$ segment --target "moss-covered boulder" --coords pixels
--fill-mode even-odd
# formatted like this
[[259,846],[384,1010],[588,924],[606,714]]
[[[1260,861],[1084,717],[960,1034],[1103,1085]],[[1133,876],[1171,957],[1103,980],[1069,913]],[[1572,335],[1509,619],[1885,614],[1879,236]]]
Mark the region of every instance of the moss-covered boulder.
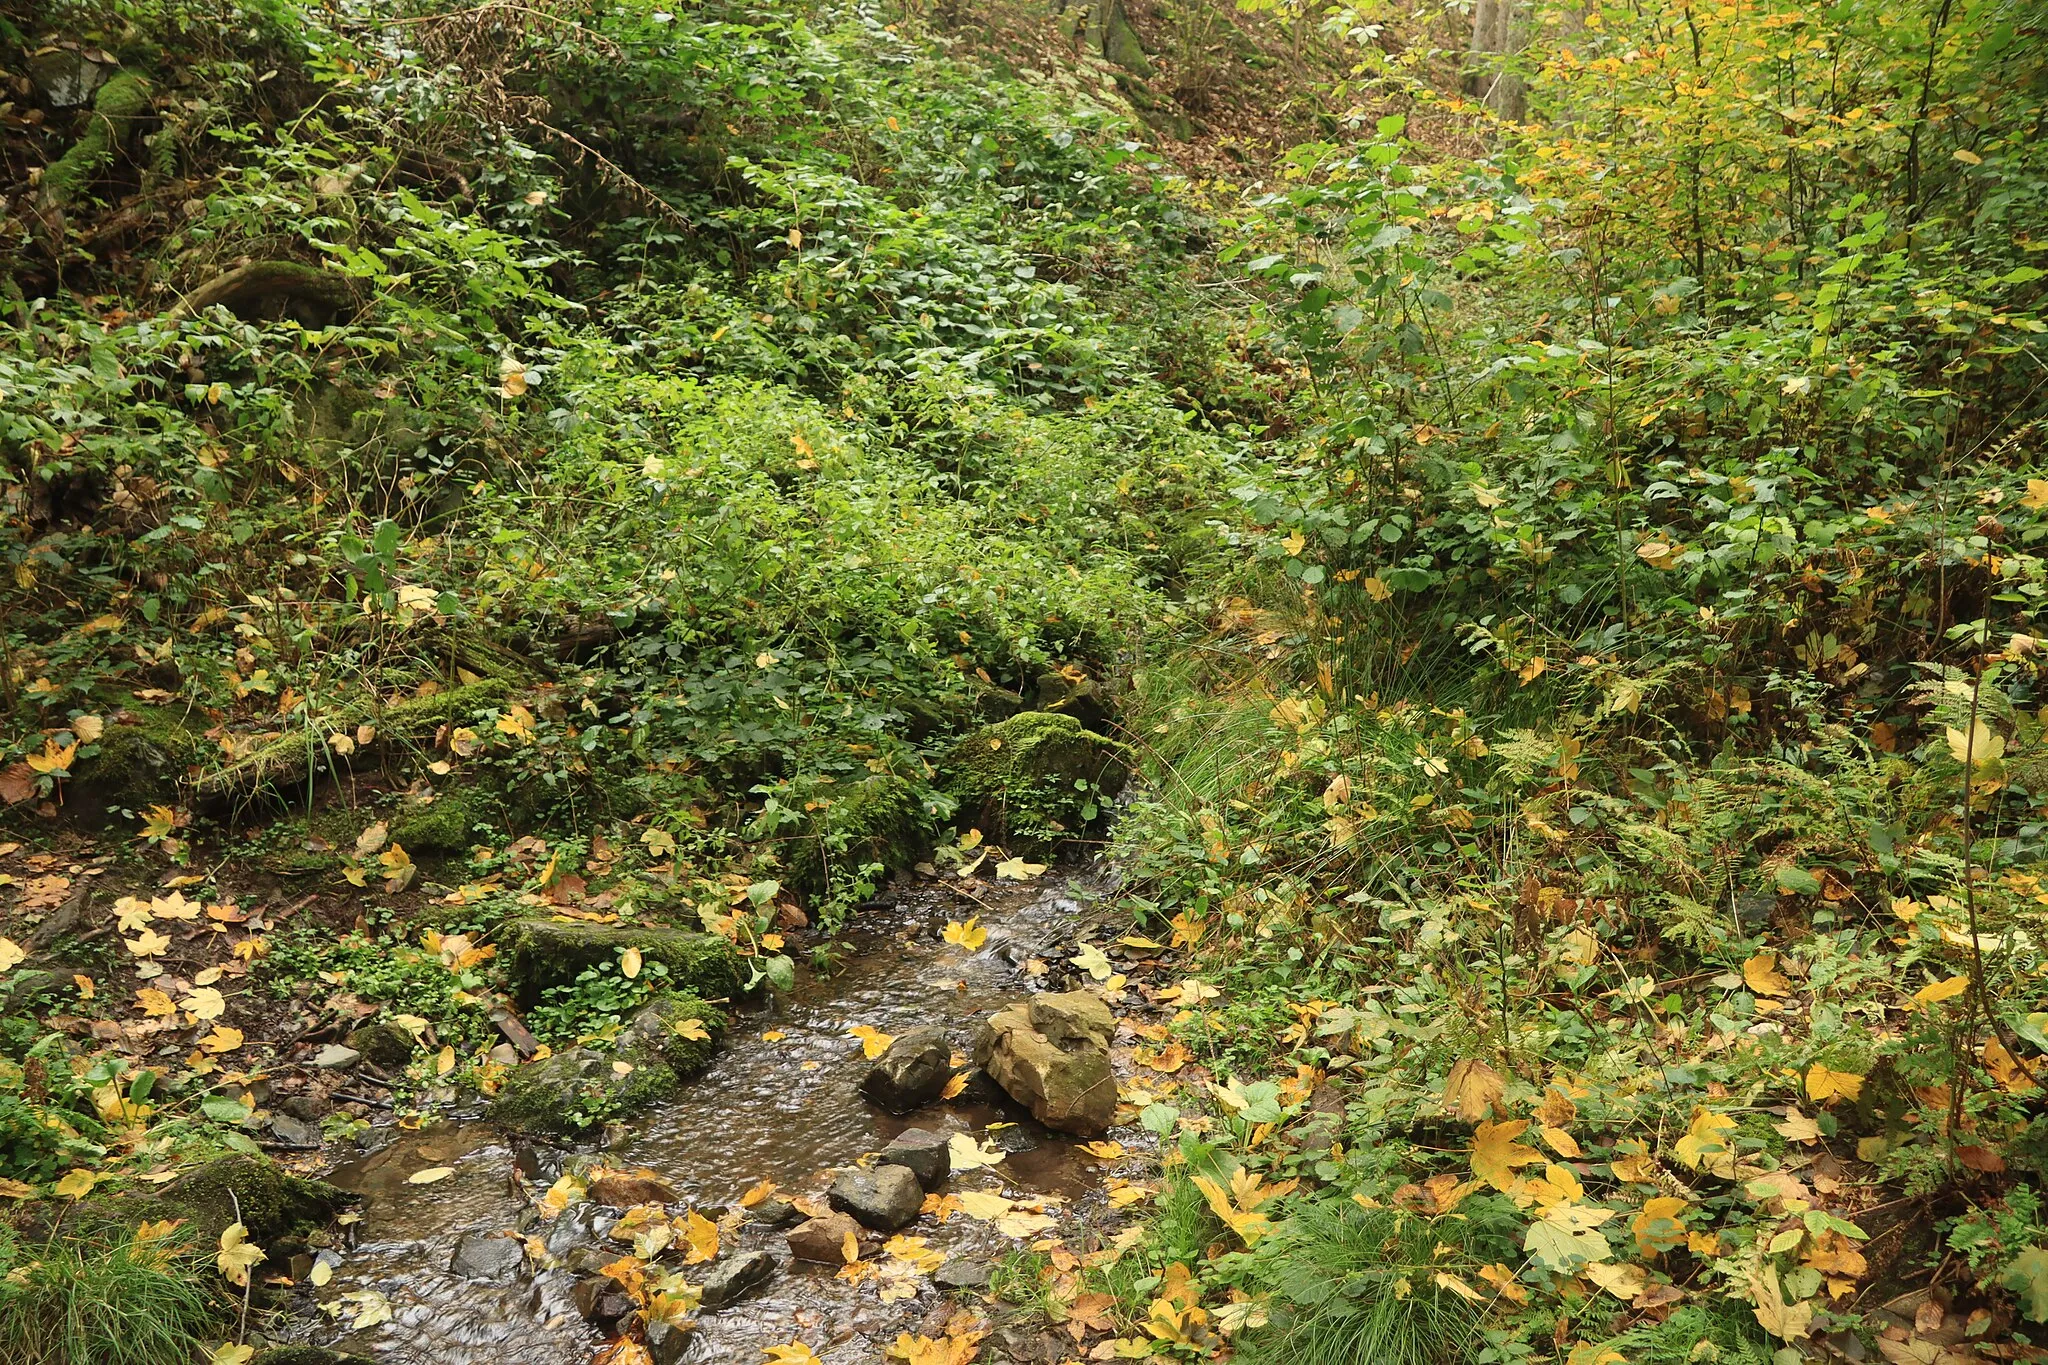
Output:
[[944,788],[960,802],[960,823],[977,826],[987,835],[1017,849],[1040,850],[1079,834],[1100,818],[1104,800],[1120,791],[1130,771],[1123,745],[1086,728],[1070,715],[1033,710],[978,730],[956,744],[943,767]]
[[248,1230],[249,1240],[278,1253],[274,1244],[296,1240],[326,1225],[335,1215],[356,1202],[356,1196],[324,1182],[297,1176],[260,1157],[230,1156],[207,1163],[172,1183],[154,1201],[170,1207],[169,1216],[189,1218],[202,1245],[213,1245],[226,1228],[239,1220]]
[[357,1051],[365,1061],[387,1071],[401,1070],[410,1062],[418,1042],[409,1031],[394,1023],[376,1022],[356,1028],[347,1036],[347,1045]]
[[728,1021],[724,1013],[699,997],[680,994],[661,997],[643,1009],[620,1035],[613,1051],[580,1046],[513,1070],[490,1108],[489,1118],[504,1128],[528,1134],[573,1136],[658,1103],[708,1066]]
[[389,818],[389,837],[413,855],[439,855],[465,853],[479,840],[475,828],[480,824],[498,827],[504,824],[504,807],[494,783],[477,783],[457,789],[440,792],[430,801],[405,800]]
[[190,768],[215,749],[196,729],[185,724],[181,713],[168,708],[138,707],[123,710],[103,730],[94,756],[80,761],[65,794],[65,811],[70,818],[90,824],[123,811],[140,811],[154,804],[175,805]]
[[672,988],[708,999],[729,998],[741,992],[745,979],[739,954],[730,942],[714,935],[664,927],[589,924],[585,922],[532,917],[511,921],[501,937],[502,952],[523,1001],[534,1002],[547,987],[572,983],[581,972],[600,963],[617,961],[625,948],[638,948],[644,962],[662,964]]
[[929,852],[925,812],[911,784],[899,777],[885,773],[849,785],[816,812],[808,829],[784,845],[783,857],[790,888],[814,898],[829,890],[835,871],[855,872],[865,864],[880,864],[892,870],[912,865]]

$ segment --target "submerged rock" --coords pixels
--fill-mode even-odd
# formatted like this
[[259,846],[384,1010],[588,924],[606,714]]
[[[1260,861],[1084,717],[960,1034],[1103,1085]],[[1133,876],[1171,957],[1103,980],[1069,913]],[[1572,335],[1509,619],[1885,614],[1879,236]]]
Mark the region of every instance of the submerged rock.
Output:
[[466,1279],[504,1285],[517,1282],[524,1265],[524,1250],[520,1242],[510,1237],[492,1233],[471,1232],[458,1237],[450,1263],[450,1273]]
[[992,1269],[986,1262],[967,1257],[954,1256],[948,1258],[932,1275],[933,1283],[943,1289],[959,1290],[984,1288],[991,1283]]
[[249,1365],[377,1365],[370,1358],[311,1346],[288,1346],[259,1351],[252,1359]]
[[632,1175],[607,1175],[591,1183],[586,1194],[592,1202],[623,1209],[642,1204],[673,1204],[680,1198],[674,1188],[658,1178]]
[[1047,1127],[1078,1134],[1098,1133],[1108,1128],[1116,1110],[1117,1092],[1106,1049],[1115,1028],[1115,1018],[1098,998],[1079,991],[1033,997],[1029,1004],[1007,1007],[983,1023],[976,1039],[975,1062]]
[[912,1127],[903,1131],[884,1148],[879,1157],[880,1164],[901,1166],[911,1171],[925,1190],[934,1189],[946,1179],[950,1172],[950,1153],[946,1136],[921,1128]]
[[869,1101],[890,1112],[907,1113],[936,1101],[952,1076],[951,1047],[943,1032],[937,1029],[917,1029],[898,1036],[871,1068],[861,1083],[861,1091]]
[[917,1219],[923,1200],[923,1189],[915,1175],[902,1165],[883,1165],[870,1170],[853,1169],[845,1171],[835,1180],[828,1193],[828,1200],[833,1208],[850,1215],[861,1223],[878,1231],[893,1232]]
[[768,1251],[756,1250],[730,1256],[716,1263],[704,1276],[701,1289],[701,1305],[707,1309],[716,1309],[736,1302],[763,1285],[775,1274],[778,1264]]
[[536,999],[545,987],[570,983],[584,970],[602,963],[617,961],[624,948],[636,948],[646,963],[657,963],[666,968],[672,989],[709,999],[736,996],[744,983],[738,952],[729,941],[713,935],[670,928],[561,922],[532,916],[509,923],[502,936],[509,972],[525,999]]
[[822,1217],[809,1219],[787,1233],[786,1241],[796,1259],[836,1265],[845,1263],[843,1252],[848,1235],[858,1240],[860,1225],[845,1213],[833,1213]]

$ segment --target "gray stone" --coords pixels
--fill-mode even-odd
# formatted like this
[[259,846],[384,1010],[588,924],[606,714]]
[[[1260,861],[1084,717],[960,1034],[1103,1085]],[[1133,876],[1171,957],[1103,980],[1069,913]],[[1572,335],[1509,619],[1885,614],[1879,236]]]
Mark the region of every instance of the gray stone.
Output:
[[854,1219],[842,1213],[834,1213],[824,1217],[809,1219],[789,1232],[786,1239],[793,1255],[798,1259],[834,1265],[845,1263],[843,1249],[848,1233],[858,1238],[860,1226]]
[[356,1049],[339,1044],[329,1043],[320,1048],[311,1061],[314,1066],[329,1069],[344,1069],[354,1066],[361,1060],[362,1054]]
[[467,1279],[503,1285],[517,1282],[524,1263],[524,1249],[519,1241],[499,1234],[471,1232],[458,1237],[450,1265],[450,1273]]
[[933,1283],[943,1289],[960,1290],[986,1288],[991,1282],[991,1268],[987,1263],[968,1257],[954,1256],[949,1258],[932,1274]]
[[746,1215],[750,1221],[768,1227],[781,1227],[797,1220],[801,1215],[794,1205],[782,1199],[770,1197],[746,1210]]
[[76,108],[88,104],[101,85],[111,77],[116,68],[93,60],[74,50],[54,49],[38,53],[29,59],[28,72],[42,96],[51,106],[61,109]]
[[288,1146],[307,1150],[316,1149],[323,1145],[323,1133],[318,1122],[310,1122],[283,1112],[277,1112],[272,1115],[270,1122],[271,1129],[278,1141]]
[[766,1251],[757,1250],[729,1256],[717,1263],[704,1275],[701,1302],[705,1309],[716,1309],[736,1302],[763,1285],[774,1275],[778,1267],[774,1257]]
[[576,1282],[571,1291],[571,1297],[580,1314],[606,1335],[610,1335],[622,1320],[634,1311],[636,1305],[617,1280],[605,1275],[591,1275]]
[[879,1157],[880,1164],[901,1166],[911,1171],[925,1190],[933,1190],[946,1179],[950,1172],[950,1156],[947,1137],[926,1129],[913,1127],[902,1131],[884,1148]]
[[916,1176],[902,1165],[884,1165],[871,1170],[851,1169],[844,1172],[835,1180],[828,1193],[828,1201],[833,1208],[850,1215],[866,1226],[884,1232],[892,1232],[909,1224],[918,1216],[923,1200],[923,1190]]
[[692,1332],[668,1323],[656,1322],[646,1324],[644,1331],[644,1343],[655,1365],[678,1365],[690,1355],[693,1342]]
[[936,1101],[952,1075],[951,1048],[943,1032],[937,1029],[919,1029],[897,1036],[861,1082],[861,1091],[869,1101],[890,1112],[907,1113]]

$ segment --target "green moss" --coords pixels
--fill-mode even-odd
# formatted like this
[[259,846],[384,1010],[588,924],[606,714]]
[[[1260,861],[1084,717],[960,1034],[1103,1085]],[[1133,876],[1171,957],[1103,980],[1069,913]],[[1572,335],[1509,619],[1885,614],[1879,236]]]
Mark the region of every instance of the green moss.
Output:
[[82,137],[61,157],[46,168],[40,181],[48,202],[61,207],[76,199],[111,159],[137,118],[148,111],[150,100],[150,84],[139,75],[124,71],[107,80],[95,96],[92,114]]
[[339,1211],[355,1201],[353,1195],[323,1182],[299,1177],[266,1160],[247,1156],[228,1156],[208,1163],[171,1184],[159,1199],[191,1219],[202,1245],[213,1245],[225,1229],[238,1220],[248,1229],[250,1240],[260,1245],[304,1235],[325,1225]]
[[334,761],[329,748],[309,743],[309,736],[352,730],[366,721],[377,724],[379,744],[418,744],[430,739],[437,727],[451,716],[466,718],[471,712],[503,703],[513,688],[504,679],[487,679],[428,696],[407,698],[383,708],[380,714],[367,698],[324,714],[311,727],[297,728],[231,764],[201,777],[194,786],[201,796],[221,796],[258,791],[269,787],[303,788],[310,764],[323,771]]
[[174,708],[132,706],[124,708],[134,723],[108,724],[99,741],[97,755],[81,762],[67,793],[67,806],[104,811],[138,811],[155,804],[175,804],[189,768],[212,748],[199,732],[186,724],[183,712]]
[[500,939],[510,974],[526,999],[536,998],[546,987],[573,982],[581,972],[600,963],[614,961],[626,947],[638,948],[644,959],[667,967],[673,985],[707,999],[728,998],[740,992],[744,979],[738,953],[728,941],[712,935],[670,928],[624,925],[600,925],[529,917],[509,923]]
[[979,826],[987,835],[1027,849],[1044,848],[1081,832],[1100,815],[1101,800],[1120,790],[1129,772],[1123,745],[1085,728],[1070,715],[1038,711],[1024,712],[975,732],[956,745],[946,761],[943,780],[946,790],[961,803],[961,821]]
[[[514,1070],[488,1112],[492,1121],[507,1129],[525,1133],[572,1136],[659,1103],[708,1066],[728,1021],[726,1014],[699,997],[681,993],[661,997],[641,1010],[621,1036],[614,1052],[580,1046]],[[703,1038],[683,1038],[674,1031],[679,1022],[693,1019],[702,1025]],[[626,1062],[632,1069],[622,1077],[613,1062]]]
[[500,820],[503,810],[496,791],[487,782],[441,793],[430,803],[406,802],[390,817],[390,838],[413,854],[453,854],[466,852],[477,840],[474,830],[479,824],[496,825]]
[[850,785],[818,812],[811,829],[785,846],[784,858],[791,887],[812,898],[827,892],[835,869],[853,870],[874,862],[895,870],[914,864],[929,851],[922,805],[909,783],[893,775],[878,775]]

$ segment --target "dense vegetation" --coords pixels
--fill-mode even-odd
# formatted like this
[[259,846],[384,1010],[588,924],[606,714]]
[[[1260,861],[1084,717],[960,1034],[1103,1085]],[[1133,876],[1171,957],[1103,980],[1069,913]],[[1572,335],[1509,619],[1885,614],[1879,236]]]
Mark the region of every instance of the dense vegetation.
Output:
[[[36,1211],[249,1143],[266,1010],[325,979],[422,1038],[411,1087],[502,1087],[490,1015],[512,991],[489,945],[524,906],[725,933],[759,982],[787,988],[793,927],[828,932],[934,846],[1045,856],[1108,830],[1131,937],[1073,958],[1113,995],[1179,1006],[1125,1091],[1162,1150],[1144,1239],[1082,1265],[1039,1246],[998,1287],[1072,1329],[1077,1354],[1349,1362],[1786,1360],[1863,1335],[1889,1360],[2034,1359],[2048,1335],[2044,735],[2037,611],[2048,590],[2048,345],[2048,46],[2028,3],[1478,6],[1511,40],[1477,42],[1461,9],[1162,6],[1133,13],[1151,79],[1068,50],[1003,51],[1035,19],[795,4],[345,5],[99,0],[1,9],[6,337],[0,339],[0,897],[0,1193]],[[0,1340],[60,1360],[44,1304],[124,1276],[224,1337],[238,1296],[185,1291],[176,1255],[121,1229],[66,1240],[29,1217],[0,1240]],[[1117,736],[1140,776],[1112,829],[1103,790],[993,788],[967,771],[961,738],[1041,709]],[[662,983],[636,950],[526,1003],[543,1043],[607,1042]],[[272,878],[332,896],[326,919],[248,921]],[[100,875],[126,892],[118,942],[75,919]],[[1309,117],[1232,124],[1231,79]],[[1174,995],[1145,984],[1137,961],[1170,939]]]

